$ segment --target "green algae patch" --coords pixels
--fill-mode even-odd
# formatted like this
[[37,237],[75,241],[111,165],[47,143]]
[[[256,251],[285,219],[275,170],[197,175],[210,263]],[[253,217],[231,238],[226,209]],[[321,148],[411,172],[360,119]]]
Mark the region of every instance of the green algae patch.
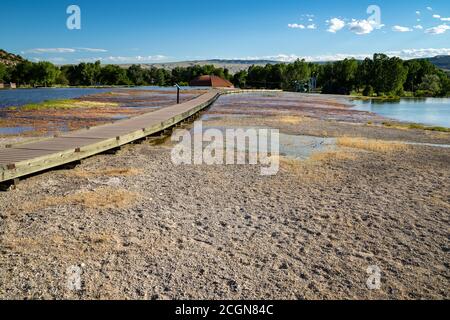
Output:
[[15,110],[27,111],[48,110],[53,109],[60,110],[71,109],[94,108],[104,108],[119,107],[118,103],[107,102],[107,103],[103,102],[91,101],[78,100],[70,99],[63,100],[50,100],[39,103],[26,104],[26,105],[19,107],[11,107],[7,109],[14,111]]
[[404,123],[384,122],[382,124],[387,127],[397,128],[402,129],[411,129],[422,130],[440,132],[450,132],[450,128],[443,127],[439,126],[428,126],[420,124],[412,123],[413,124]]

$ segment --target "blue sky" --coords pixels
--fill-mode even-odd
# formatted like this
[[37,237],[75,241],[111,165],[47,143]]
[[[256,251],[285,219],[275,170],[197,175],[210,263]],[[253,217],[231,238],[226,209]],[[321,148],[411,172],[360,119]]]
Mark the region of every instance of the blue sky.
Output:
[[[378,51],[407,58],[450,54],[450,0],[424,1],[420,0],[400,1],[373,0],[306,1],[298,0],[236,0],[216,1],[208,0],[161,1],[141,0],[71,0],[1,0],[0,19],[2,26],[0,33],[0,48],[22,55],[31,60],[47,60],[60,64],[101,59],[103,63],[145,63],[218,58],[231,59],[269,59],[288,61],[299,58],[310,60],[330,60],[350,56],[360,58]],[[81,10],[81,30],[69,30],[65,24],[69,16],[66,12],[69,5],[77,5]],[[381,20],[372,17],[366,10],[371,4],[380,7]]]

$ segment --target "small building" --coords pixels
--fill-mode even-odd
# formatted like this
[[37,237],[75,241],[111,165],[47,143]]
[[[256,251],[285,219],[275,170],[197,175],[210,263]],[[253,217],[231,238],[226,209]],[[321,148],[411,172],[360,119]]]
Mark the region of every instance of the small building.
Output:
[[5,87],[3,83],[0,83],[0,89],[3,89]]
[[9,86],[9,88],[14,89],[18,88],[17,87],[16,83],[10,83]]
[[217,76],[213,75],[204,75],[196,78],[191,81],[190,82],[190,86],[208,87],[219,88],[234,88],[233,84],[229,81]]

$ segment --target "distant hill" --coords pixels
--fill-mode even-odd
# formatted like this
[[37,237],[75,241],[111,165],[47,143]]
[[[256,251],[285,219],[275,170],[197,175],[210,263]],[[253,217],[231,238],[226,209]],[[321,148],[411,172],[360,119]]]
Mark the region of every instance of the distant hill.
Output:
[[427,58],[428,62],[429,61],[438,67],[447,71],[450,71],[450,55],[445,55],[447,56],[438,56],[431,58]]
[[[198,65],[202,66],[207,65],[214,65],[215,67],[226,68],[233,74],[237,72],[242,70],[246,70],[253,65],[264,66],[268,64],[272,64],[283,63],[278,61],[268,60],[232,60],[214,59],[209,60],[198,60],[192,61],[172,62],[164,63],[142,64],[144,68],[156,67],[171,70],[177,67],[188,67]],[[450,71],[450,56],[438,56],[430,58],[424,58],[438,67],[447,71]],[[313,63],[324,64],[328,62],[318,61]],[[123,64],[122,67],[128,67],[132,64]]]
[[25,60],[21,57],[21,56],[9,53],[1,49],[0,50],[0,63],[7,65],[15,65],[23,61]]
[[[163,68],[169,70],[171,70],[177,67],[188,67],[197,65],[201,66],[208,65],[213,65],[218,68],[226,68],[233,74],[242,70],[247,70],[250,66],[255,65],[264,66],[268,64],[276,64],[281,62],[269,60],[229,60],[213,59],[211,60],[204,60],[186,61],[178,62],[160,63],[146,64],[142,64],[142,67],[147,68],[155,67],[158,68]],[[128,67],[132,64],[123,64],[122,67]]]

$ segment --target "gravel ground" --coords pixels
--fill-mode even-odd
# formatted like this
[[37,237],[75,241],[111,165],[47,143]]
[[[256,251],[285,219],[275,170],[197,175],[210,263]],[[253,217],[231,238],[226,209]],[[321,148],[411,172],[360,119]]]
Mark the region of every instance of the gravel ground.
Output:
[[[23,181],[17,190],[0,194],[0,299],[354,299],[449,299],[449,277],[450,149],[423,146],[412,146],[391,152],[372,152],[360,149],[341,149],[347,157],[326,156],[314,161],[283,161],[278,175],[266,177],[260,175],[259,167],[246,165],[212,166],[174,166],[170,160],[171,143],[157,145],[144,144],[126,147],[116,155],[101,155],[85,160],[77,169],[53,171]],[[448,133],[435,138],[420,131],[391,129],[323,118],[285,121],[271,106],[261,118],[249,112],[255,124],[265,123],[290,133],[319,132],[346,132],[347,125],[358,128],[355,135],[371,138],[380,135],[387,140],[401,134],[408,141],[448,142]],[[368,266],[378,266],[381,270],[381,289],[369,290],[366,284]],[[235,97],[223,97],[207,114],[216,116],[233,106]],[[75,266],[81,272],[81,290],[70,290],[67,271]],[[232,117],[207,120],[208,125],[233,125]],[[234,126],[248,120],[238,116]]]

